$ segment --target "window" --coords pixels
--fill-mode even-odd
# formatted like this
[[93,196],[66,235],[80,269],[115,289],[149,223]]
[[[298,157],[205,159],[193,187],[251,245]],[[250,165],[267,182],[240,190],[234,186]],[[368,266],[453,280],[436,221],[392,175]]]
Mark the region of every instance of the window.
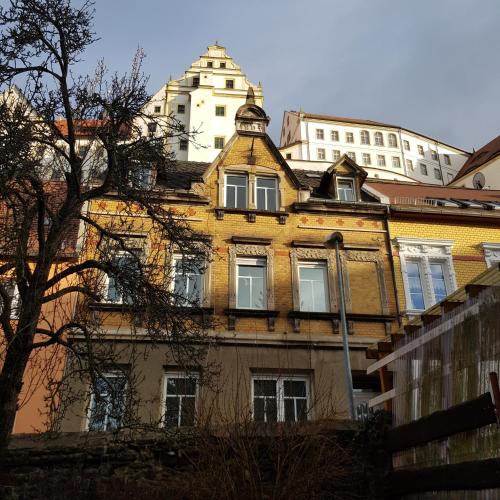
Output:
[[233,175],[229,174],[225,176],[225,207],[230,208],[235,208],[246,209],[248,196],[247,195],[247,176],[243,175]]
[[256,177],[256,203],[257,209],[262,210],[276,211],[278,208],[278,184],[276,178],[268,177]]
[[326,158],[326,153],[324,148],[317,148],[317,156],[318,160],[325,160]]
[[319,140],[324,140],[324,129],[316,129],[316,139]]
[[179,372],[173,372],[165,374],[165,399],[164,426],[171,427],[194,426],[196,418],[196,411],[198,391],[198,375]]
[[338,150],[334,150],[333,149],[332,154],[333,161],[338,161],[340,158],[341,152]]
[[376,146],[384,146],[384,142],[382,133],[380,132],[375,132],[374,137],[374,141]]
[[434,168],[434,175],[437,180],[442,180],[442,174],[440,169],[438,168]]
[[161,106],[154,106],[154,113],[158,114],[159,113],[161,112]]
[[456,283],[451,250],[453,242],[449,240],[433,240],[414,238],[396,238],[399,249],[407,307],[410,313],[427,309],[437,302],[444,300],[450,293],[456,289]]
[[331,131],[331,141],[339,142],[339,132],[335,130]]
[[132,288],[134,281],[134,276],[140,275],[140,264],[138,260],[140,257],[129,253],[120,251],[113,254],[111,260],[114,271],[107,275],[107,287],[106,296],[107,302],[119,304],[130,304],[132,299],[126,290]]
[[228,89],[234,89],[234,80],[230,79],[226,79],[225,82],[225,88]]
[[397,148],[398,146],[397,138],[395,134],[391,133],[388,136],[388,146],[390,147]]
[[418,154],[423,157],[424,155],[424,149],[422,145],[417,145]]
[[427,166],[425,164],[421,163],[420,164],[420,168],[421,174],[426,176],[428,175]]
[[117,430],[121,425],[125,407],[127,379],[124,373],[119,371],[106,373],[96,379],[96,383],[91,396],[89,409],[88,422],[88,431],[108,431]]
[[354,161],[356,161],[356,153],[351,151],[350,151],[346,153],[349,158]]
[[263,423],[286,422],[296,422],[308,420],[309,406],[309,381],[307,377],[291,376],[278,377],[273,375],[265,376],[253,376],[253,416],[255,421]]
[[225,106],[216,106],[215,109],[215,115],[220,117],[224,117],[225,115]]
[[214,149],[222,149],[224,148],[225,138],[223,137],[214,137]]
[[193,87],[198,87],[200,83],[200,78],[198,77],[193,77],[192,84]]
[[347,179],[337,178],[337,189],[338,199],[342,201],[355,201],[354,181],[351,179]]
[[360,133],[360,138],[361,144],[365,145],[369,145],[370,143],[370,136],[368,131],[364,130],[363,129]]
[[384,155],[377,155],[377,165],[383,167],[387,166],[386,165],[386,160]]
[[483,250],[487,267],[490,267],[494,265],[498,265],[500,262],[500,243],[481,243]]
[[299,264],[299,285],[300,307],[300,311],[323,312],[327,312],[330,310],[329,305],[328,279],[327,274],[327,267],[325,262],[303,262]]
[[236,299],[237,308],[248,309],[267,309],[266,276],[266,260],[261,258],[242,258],[237,260],[237,282]]
[[445,165],[451,165],[451,160],[449,155],[448,154],[444,154],[443,156]]
[[226,67],[226,62],[220,62],[219,66],[221,69],[225,69]]
[[431,150],[431,156],[433,160],[437,161],[438,159],[438,155],[436,150]]
[[179,144],[179,149],[182,151],[187,151],[188,149],[188,140],[186,139],[180,139]]
[[349,143],[354,143],[354,134],[351,132],[346,132],[346,142]]
[[403,140],[403,145],[405,150],[410,151],[410,144],[408,140]]
[[392,164],[393,168],[399,168],[401,167],[400,158],[398,157],[393,157],[392,160]]
[[453,179],[454,178],[453,174],[449,173],[447,173],[447,179],[449,184]]
[[[2,284],[4,289],[11,300],[10,305],[11,310],[10,315],[10,319],[16,319],[19,317],[20,309],[20,297],[17,285],[14,281],[9,281]],[[0,297],[0,315],[3,309],[2,303],[2,299]]]
[[443,265],[442,263],[430,263],[431,277],[434,292],[435,302],[439,302],[445,299],[448,294],[447,292],[445,279]]
[[362,159],[363,165],[368,166],[366,165],[371,165],[371,155],[367,153],[363,153],[362,155]]
[[292,159],[292,154],[290,153],[286,153],[286,159]]
[[207,63],[207,67],[209,68],[213,68],[213,61],[208,61]]
[[407,262],[407,271],[409,292],[411,308],[414,309],[421,310],[425,309],[424,297],[423,293],[420,269],[419,263],[415,262]]
[[157,123],[155,122],[150,122],[147,124],[148,132],[148,136],[150,137],[154,137],[157,129]]
[[200,306],[203,293],[203,279],[204,267],[203,263],[200,259],[193,256],[188,256],[176,255],[174,258],[174,275],[173,286],[174,298],[176,305],[183,306]]
[[406,159],[406,166],[409,171],[413,171],[413,164],[412,160],[408,159]]

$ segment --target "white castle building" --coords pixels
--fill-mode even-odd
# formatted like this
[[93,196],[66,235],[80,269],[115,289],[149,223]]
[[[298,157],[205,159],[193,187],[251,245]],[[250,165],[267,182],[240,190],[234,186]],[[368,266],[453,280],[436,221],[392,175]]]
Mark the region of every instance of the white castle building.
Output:
[[316,170],[324,170],[343,155],[346,154],[367,171],[369,176],[384,179],[404,180],[443,185],[452,181],[470,155],[465,151],[402,127],[366,120],[321,115],[292,111],[284,111],[279,150],[292,168]]
[[227,53],[224,47],[216,44],[208,47],[208,51],[192,64],[180,78],[171,80],[156,92],[145,111],[165,118],[172,113],[184,126],[186,131],[195,132],[193,141],[172,139],[172,147],[178,160],[212,162],[227,142],[235,132],[235,115],[239,107],[245,103],[249,92],[254,96],[255,104],[263,106],[262,86],[251,84],[241,69]]

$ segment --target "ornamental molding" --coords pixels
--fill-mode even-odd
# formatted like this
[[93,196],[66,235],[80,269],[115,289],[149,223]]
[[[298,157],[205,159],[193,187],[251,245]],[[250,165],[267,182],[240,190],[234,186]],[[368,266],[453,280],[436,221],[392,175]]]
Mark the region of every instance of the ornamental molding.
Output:
[[348,250],[342,255],[345,259],[350,261],[369,262],[374,262],[378,263],[383,261],[383,256],[378,252],[358,250]]
[[302,247],[304,248],[296,248],[292,250],[293,255],[300,259],[328,260],[331,254],[331,250],[316,248],[308,248]]
[[428,255],[431,256],[450,256],[452,252],[453,240],[434,240],[428,239],[406,238],[396,238],[395,240],[401,254],[420,256]]
[[229,252],[231,257],[235,257],[239,256],[243,257],[250,256],[257,256],[266,257],[272,254],[273,250],[268,246],[259,245],[241,244],[236,244],[229,247]]

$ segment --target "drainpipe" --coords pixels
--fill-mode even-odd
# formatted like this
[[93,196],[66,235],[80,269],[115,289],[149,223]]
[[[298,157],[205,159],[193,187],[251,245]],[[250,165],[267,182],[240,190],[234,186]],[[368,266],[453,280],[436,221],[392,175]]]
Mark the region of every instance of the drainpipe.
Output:
[[445,184],[444,179],[444,175],[442,167],[440,160],[440,155],[438,146],[438,142],[436,142],[436,151],[438,159],[438,164],[441,174],[441,180],[443,187]]
[[399,137],[400,149],[402,154],[403,164],[403,169],[406,177],[408,174],[406,166],[406,160],[403,146],[403,142],[401,132],[402,134],[401,128],[399,128]]
[[326,247],[334,247],[336,256],[336,263],[339,292],[340,312],[342,333],[343,349],[344,364],[348,401],[349,415],[352,420],[354,420],[354,408],[353,387],[348,335],[348,328],[346,316],[343,276],[340,258],[339,244],[343,242],[343,235],[339,232],[334,232],[328,239],[326,243]]
[[384,224],[388,241],[389,259],[391,269],[391,273],[393,286],[395,296],[396,314],[397,312],[398,324],[400,328],[402,325],[402,320],[398,294],[397,291],[396,277],[395,272],[394,259],[392,249],[392,240],[390,232],[390,227],[388,222],[390,215],[390,205],[386,205],[386,216],[384,220]]
[[310,161],[310,150],[309,133],[308,124],[307,120],[304,120],[304,122],[306,126],[306,133],[307,151],[307,160]]

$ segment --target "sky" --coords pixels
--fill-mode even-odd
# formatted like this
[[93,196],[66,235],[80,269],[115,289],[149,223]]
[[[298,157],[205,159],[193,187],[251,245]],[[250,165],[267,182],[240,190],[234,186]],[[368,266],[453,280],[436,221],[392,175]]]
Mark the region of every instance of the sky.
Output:
[[500,133],[500,2],[496,0],[262,0],[191,0],[182,2],[167,0],[96,0],[95,29],[100,39],[87,52],[81,70],[90,70],[101,57],[113,71],[126,72],[137,48],[141,46],[147,54],[143,70],[150,75],[149,89],[152,94],[172,76],[178,78],[215,40],[223,45],[252,83],[263,82],[264,108],[271,118],[270,135],[278,142],[283,111],[293,109],[314,113],[370,119],[403,126],[467,150],[477,149]]

